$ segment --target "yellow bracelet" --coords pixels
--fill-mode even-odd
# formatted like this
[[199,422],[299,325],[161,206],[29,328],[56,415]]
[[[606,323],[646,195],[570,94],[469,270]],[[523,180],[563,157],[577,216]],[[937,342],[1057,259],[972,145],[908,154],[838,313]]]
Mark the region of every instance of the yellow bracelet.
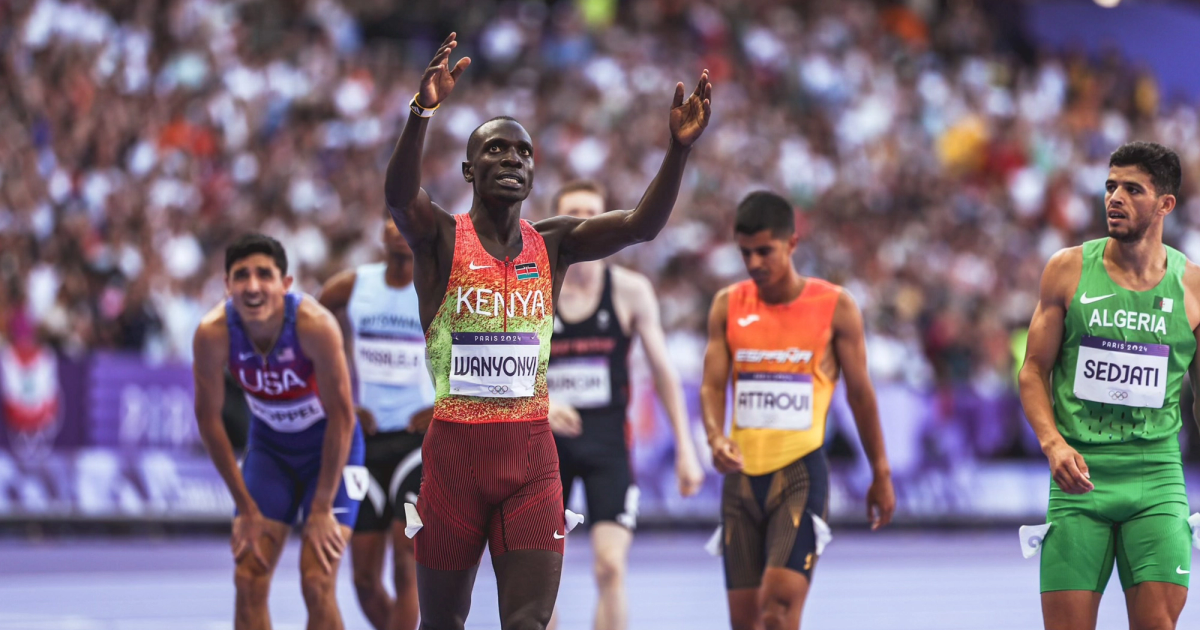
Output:
[[422,118],[428,118],[432,117],[434,111],[435,111],[440,107],[440,103],[432,108],[426,108],[420,105],[417,100],[418,92],[413,98],[410,103],[410,109],[412,113]]

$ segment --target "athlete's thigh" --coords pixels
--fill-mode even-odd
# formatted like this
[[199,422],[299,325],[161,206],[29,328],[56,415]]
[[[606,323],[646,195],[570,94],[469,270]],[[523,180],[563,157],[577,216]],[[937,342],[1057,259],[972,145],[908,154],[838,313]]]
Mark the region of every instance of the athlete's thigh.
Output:
[[[765,524],[762,509],[755,496],[748,477],[740,472],[726,474],[723,479],[721,504],[722,522],[722,559],[725,577],[726,589],[730,591],[731,613],[734,605],[733,591],[754,590],[756,599],[765,566]],[[737,601],[743,601],[746,596],[739,596]]]
[[804,574],[789,568],[768,567],[764,573],[762,586],[760,590],[760,606],[764,616],[774,617],[784,629],[799,629],[801,614],[809,591],[810,581]]
[[526,472],[519,486],[505,498],[492,512],[489,524],[489,546],[493,557],[515,550],[544,550],[562,555],[566,533],[564,507],[557,452],[548,424],[544,422],[531,424],[527,452]]
[[388,532],[369,531],[365,532],[356,530],[352,535],[350,541],[351,560],[356,583],[363,581],[376,581],[381,580],[388,540]]
[[1102,593],[1091,590],[1061,590],[1041,593],[1041,603],[1045,630],[1095,630]]
[[288,524],[267,518],[264,520],[262,533],[259,538],[257,546],[259,553],[265,562],[265,566],[261,565],[253,553],[246,553],[241,559],[236,561],[238,573],[259,576],[272,574],[279,561],[291,528]]
[[818,559],[817,528],[816,520],[825,517],[828,493],[828,479],[826,463],[822,452],[815,452],[789,465],[776,473],[781,490],[767,506],[766,563],[768,569],[789,569],[803,576],[808,584],[812,579],[812,574]]
[[[318,549],[312,541],[305,537],[302,541],[300,560],[300,567],[302,576],[312,575],[325,572],[318,554]],[[349,525],[341,524],[339,530],[344,541],[352,541],[353,531]],[[332,559],[332,572],[336,576],[341,557]]]
[[241,470],[244,482],[251,497],[265,518],[282,523],[291,524],[295,522],[300,503],[300,490],[295,482],[295,468],[287,457],[268,448],[252,445],[248,451],[242,463]]
[[510,551],[494,558],[493,563],[497,584],[501,624],[503,628],[528,628],[545,627],[553,612],[561,578],[562,566],[562,553],[538,549],[524,549]]
[[1131,628],[1175,628],[1187,598],[1188,590],[1186,586],[1166,582],[1146,581],[1125,590],[1127,611]]
[[603,567],[625,567],[633,537],[632,531],[623,526],[611,521],[592,524],[590,531],[594,557],[597,564]]
[[1040,589],[1042,593],[1058,591],[1089,591],[1103,593],[1112,572],[1115,554],[1115,524],[1102,516],[1106,499],[1101,488],[1082,495],[1065,494],[1052,482],[1047,518],[1051,526],[1043,539],[1040,563]]
[[1189,511],[1181,464],[1177,462],[1162,464],[1147,463],[1147,469],[1140,475],[1141,495],[1137,513],[1120,524],[1117,537],[1116,554],[1118,570],[1124,590],[1146,582],[1159,582],[1178,585],[1186,590],[1189,585],[1192,535],[1187,520]]
[[355,533],[380,533],[388,531],[394,515],[395,506],[388,490],[391,479],[404,456],[396,446],[396,441],[387,433],[378,433],[372,436],[364,436],[365,446],[364,465],[369,475],[369,485],[366,496],[360,505],[355,525]]
[[583,476],[584,487],[587,500],[588,518],[591,523],[612,522],[631,530],[636,529],[640,491],[634,483],[628,459],[623,453],[612,453],[609,457],[594,461]]
[[413,538],[416,564],[434,570],[430,577],[453,586],[458,578],[441,575],[469,570],[477,566],[487,541],[487,532],[490,507],[480,496],[474,470],[479,464],[470,457],[470,427],[453,422],[434,420],[427,432],[422,449],[423,474],[417,509],[423,525]]
[[[340,475],[339,486],[332,505],[333,516],[342,525],[353,529],[357,519],[361,501],[366,497],[369,490],[370,480],[368,470],[363,466],[365,451],[361,430],[356,424],[348,453],[347,460]],[[306,466],[301,469],[300,478],[304,488],[302,503],[304,518],[310,514],[323,460],[320,452],[316,452],[310,456]]]

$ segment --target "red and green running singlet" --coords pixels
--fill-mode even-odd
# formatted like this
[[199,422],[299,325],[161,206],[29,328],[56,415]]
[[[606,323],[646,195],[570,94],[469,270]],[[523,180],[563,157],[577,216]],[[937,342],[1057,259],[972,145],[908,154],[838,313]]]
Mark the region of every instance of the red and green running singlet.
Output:
[[548,414],[548,392],[546,376],[553,322],[552,283],[545,241],[529,222],[521,219],[522,252],[513,260],[495,258],[484,249],[468,214],[456,215],[456,234],[451,273],[443,301],[426,334],[428,363],[436,388],[434,419],[466,423],[527,421],[545,419]]

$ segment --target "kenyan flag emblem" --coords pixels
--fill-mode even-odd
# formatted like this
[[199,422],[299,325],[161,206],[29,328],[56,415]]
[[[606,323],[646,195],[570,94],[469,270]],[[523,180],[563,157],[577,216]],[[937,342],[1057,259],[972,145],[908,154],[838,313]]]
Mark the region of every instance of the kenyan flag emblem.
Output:
[[535,261],[519,264],[514,267],[516,278],[520,280],[536,279],[540,277]]
[[1171,313],[1173,310],[1173,299],[1159,296],[1156,296],[1154,304],[1154,308],[1162,311],[1166,313]]

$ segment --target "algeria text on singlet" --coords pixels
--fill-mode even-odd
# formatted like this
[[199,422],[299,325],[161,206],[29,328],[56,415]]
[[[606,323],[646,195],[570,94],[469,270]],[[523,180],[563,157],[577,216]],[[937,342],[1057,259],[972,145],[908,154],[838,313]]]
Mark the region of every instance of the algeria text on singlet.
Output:
[[1182,278],[1187,261],[1181,252],[1167,246],[1167,271],[1157,287],[1147,291],[1131,291],[1118,286],[1107,273],[1102,260],[1107,238],[1086,242],[1083,246],[1083,266],[1079,284],[1065,317],[1061,354],[1052,374],[1055,418],[1059,430],[1067,440],[1094,444],[1166,439],[1175,436],[1181,428],[1179,401],[1182,380],[1197,348],[1186,313]]

